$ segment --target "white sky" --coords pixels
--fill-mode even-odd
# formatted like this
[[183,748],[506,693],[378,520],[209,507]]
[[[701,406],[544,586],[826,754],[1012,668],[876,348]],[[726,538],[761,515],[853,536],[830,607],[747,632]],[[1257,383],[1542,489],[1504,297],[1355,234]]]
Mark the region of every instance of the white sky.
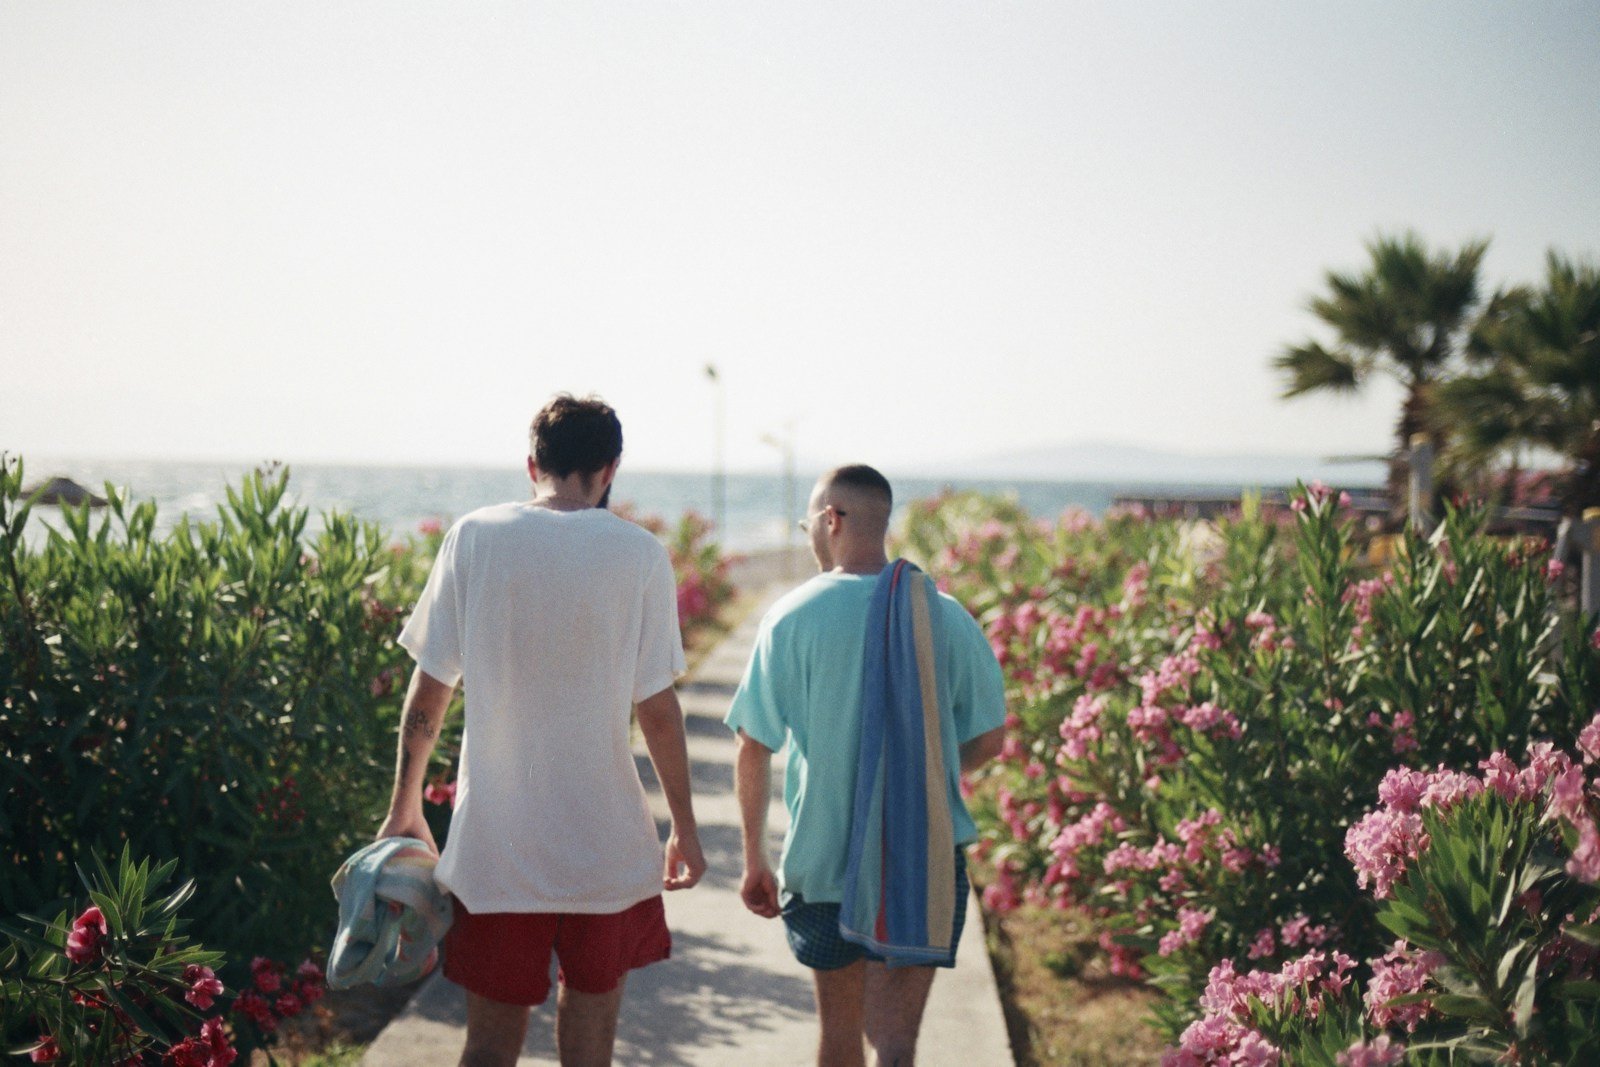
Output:
[[714,389],[701,370],[711,360],[722,370],[728,459],[736,466],[769,468],[777,454],[759,439],[792,425],[804,457],[899,466],[1086,438],[1201,452],[1374,452],[1388,447],[1396,393],[1382,388],[1357,401],[1280,401],[1269,357],[1314,330],[1304,304],[1328,267],[1360,267],[1369,237],[1409,226],[1438,247],[1489,234],[1488,283],[1537,280],[1546,248],[1600,255],[1600,10],[1593,2],[805,3],[100,3],[0,0],[0,447],[31,454],[516,464],[530,415],[554,390],[600,391],[623,415],[630,463],[649,468],[704,467],[712,461]]

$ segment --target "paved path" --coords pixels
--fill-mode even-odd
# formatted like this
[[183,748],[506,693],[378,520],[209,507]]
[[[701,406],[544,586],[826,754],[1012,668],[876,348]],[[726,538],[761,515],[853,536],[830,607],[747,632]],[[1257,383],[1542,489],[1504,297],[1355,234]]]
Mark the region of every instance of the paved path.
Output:
[[[631,972],[620,1020],[615,1062],[673,1067],[801,1067],[815,1062],[816,1030],[809,975],[788,953],[781,921],[757,918],[744,908],[737,894],[741,860],[737,805],[732,786],[733,743],[721,720],[743,669],[762,611],[784,588],[778,584],[746,622],[711,653],[680,693],[686,716],[697,816],[710,869],[694,890],[666,894],[667,912],[675,943],[672,960]],[[1014,1063],[974,901],[953,971],[942,972],[934,986],[919,1048],[922,1064],[1003,1067]],[[363,1062],[368,1067],[413,1067],[455,1064],[464,1041],[465,1003],[463,991],[436,974],[368,1050]],[[554,1064],[553,998],[534,1012],[520,1064]],[[780,782],[775,783],[770,823],[775,857],[785,823]],[[639,761],[647,785],[654,779],[641,745]],[[652,789],[658,820],[666,811]]]

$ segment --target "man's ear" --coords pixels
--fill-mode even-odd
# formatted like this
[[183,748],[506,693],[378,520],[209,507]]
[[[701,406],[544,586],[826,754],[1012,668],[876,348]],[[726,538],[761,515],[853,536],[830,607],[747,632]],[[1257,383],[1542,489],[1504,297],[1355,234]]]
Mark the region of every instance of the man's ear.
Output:
[[536,462],[531,455],[527,459],[527,470],[531,481],[537,482],[539,475],[539,471]]

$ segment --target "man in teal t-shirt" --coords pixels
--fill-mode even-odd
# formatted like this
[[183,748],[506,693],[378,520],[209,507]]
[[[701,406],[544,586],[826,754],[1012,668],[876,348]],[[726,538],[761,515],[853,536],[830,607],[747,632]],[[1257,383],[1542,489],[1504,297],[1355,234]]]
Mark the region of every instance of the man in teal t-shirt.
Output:
[[[887,967],[883,958],[842,936],[839,929],[861,739],[866,622],[878,576],[888,564],[885,543],[893,497],[888,481],[870,466],[837,467],[817,481],[803,524],[822,573],[782,598],[764,617],[750,663],[725,720],[738,734],[736,782],[743,823],[744,861],[742,896],[749,910],[766,917],[782,916],[795,957],[813,970],[821,1028],[819,1064],[864,1064],[863,1036],[881,1063],[911,1063],[923,1011],[937,966],[952,966],[965,911],[967,887],[963,862],[956,865],[957,904],[949,958],[936,965]],[[983,632],[959,602],[943,594],[934,600],[931,622],[943,704],[945,791],[958,850],[977,836],[959,792],[959,775],[992,759],[1001,748],[1005,712],[1002,674]],[[789,824],[777,875],[772,870],[764,837],[772,754],[788,744],[784,791]]]

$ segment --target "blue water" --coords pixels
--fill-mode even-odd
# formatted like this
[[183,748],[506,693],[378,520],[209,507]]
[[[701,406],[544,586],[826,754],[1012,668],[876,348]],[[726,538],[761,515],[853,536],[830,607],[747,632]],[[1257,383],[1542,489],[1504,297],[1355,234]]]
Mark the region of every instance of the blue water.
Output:
[[[293,503],[311,509],[313,531],[322,512],[338,510],[380,523],[393,537],[411,531],[427,520],[449,520],[481,506],[529,496],[526,472],[513,468],[336,466],[292,464],[288,493]],[[208,519],[225,500],[225,489],[251,468],[244,464],[110,460],[25,459],[28,485],[59,474],[101,493],[105,481],[128,489],[136,500],[154,499],[158,506],[158,529],[170,529],[182,515]],[[814,476],[802,476],[791,487],[778,475],[738,473],[726,477],[724,545],[738,552],[783,546],[788,528],[804,508]],[[928,497],[947,487],[1010,494],[1035,516],[1053,516],[1072,505],[1100,515],[1123,487],[1139,492],[1217,490],[1229,487],[1184,485],[1121,487],[1105,482],[969,479],[935,480],[894,479],[897,502]],[[709,473],[669,473],[632,470],[623,466],[613,489],[613,502],[628,502],[639,512],[673,519],[690,509],[715,519],[713,480]],[[38,515],[48,523],[55,509],[42,508]]]

